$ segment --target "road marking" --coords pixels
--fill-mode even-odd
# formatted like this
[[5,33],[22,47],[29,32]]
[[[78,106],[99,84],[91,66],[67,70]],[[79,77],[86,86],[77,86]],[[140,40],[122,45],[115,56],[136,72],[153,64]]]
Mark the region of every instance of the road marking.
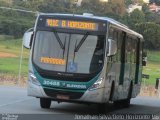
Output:
[[33,99],[34,98],[27,98],[29,99],[24,98],[26,99],[16,100],[16,101],[4,104],[1,104],[0,107],[2,107],[14,104],[26,101]]

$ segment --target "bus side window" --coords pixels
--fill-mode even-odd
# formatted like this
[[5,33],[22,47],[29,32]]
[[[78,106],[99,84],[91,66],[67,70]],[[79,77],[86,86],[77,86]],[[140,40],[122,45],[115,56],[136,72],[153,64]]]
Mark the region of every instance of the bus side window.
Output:
[[140,63],[142,66],[142,56],[143,52],[142,47],[143,49],[143,44],[144,43],[140,42],[140,57],[139,55],[140,59]]
[[125,63],[129,62],[128,61],[127,58],[128,60],[128,53],[127,55],[128,49],[127,51],[128,47],[128,43],[129,37],[127,35],[126,39],[126,43],[125,50],[126,48],[125,53]]
[[[114,31],[113,28],[112,29],[110,26],[109,31],[108,39],[112,39],[113,40]],[[109,58],[109,62],[112,62],[113,60],[113,56],[110,56]]]
[[[115,40],[117,44],[117,48],[118,47],[118,30],[117,32],[115,29],[114,34],[113,40]],[[117,52],[115,56],[114,57],[114,61],[117,62],[118,60],[118,48],[117,51]]]
[[[109,37],[108,38],[113,40],[117,42],[118,45],[118,31],[116,29],[110,28],[109,33]],[[109,57],[109,61],[112,62],[117,62],[118,60],[118,54],[116,52],[116,55]]]
[[113,41],[114,32],[113,28],[110,28],[109,31],[108,39],[112,39]]
[[123,39],[124,35],[123,37],[123,32],[121,30],[118,35],[118,42],[117,40],[118,44],[118,52],[117,50],[118,57],[118,61],[121,62],[121,57],[122,45]]
[[131,37],[130,39],[131,45],[131,61],[129,62],[134,63],[134,54],[135,48],[134,41]]
[[126,58],[125,59],[127,60],[124,60],[128,63],[132,62],[131,61],[131,54],[132,46],[131,42],[132,42],[130,37],[128,36],[127,35],[126,46]]
[[137,46],[138,48],[137,44],[138,46],[137,41],[136,39],[133,39],[133,61],[134,59],[133,63],[136,64],[137,56],[136,58],[137,54]]
[[137,47],[136,54],[137,54],[136,59],[136,64],[138,64],[139,66],[140,60],[140,51],[141,53],[140,48],[140,40],[141,39],[137,38],[137,42],[136,43]]

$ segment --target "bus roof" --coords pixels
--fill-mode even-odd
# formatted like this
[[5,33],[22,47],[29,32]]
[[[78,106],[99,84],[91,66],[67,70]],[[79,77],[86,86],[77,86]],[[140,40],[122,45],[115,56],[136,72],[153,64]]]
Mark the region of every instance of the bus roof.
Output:
[[140,34],[130,29],[125,25],[111,18],[107,17],[102,17],[96,16],[92,15],[94,16],[89,15],[85,15],[71,14],[67,14],[53,13],[39,13],[38,17],[39,16],[57,16],[68,17],[83,18],[91,20],[95,20],[99,21],[108,22],[118,28],[130,34],[135,35],[140,38],[143,39],[143,36]]

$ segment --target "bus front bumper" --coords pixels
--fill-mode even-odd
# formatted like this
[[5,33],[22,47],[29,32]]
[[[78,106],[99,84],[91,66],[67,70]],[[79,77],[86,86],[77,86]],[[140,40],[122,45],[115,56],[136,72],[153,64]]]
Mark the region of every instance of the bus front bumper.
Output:
[[[33,82],[28,82],[28,88],[27,93],[28,91],[28,96],[31,96],[39,98],[49,98],[55,101],[59,101],[74,102],[81,102],[98,103],[104,103],[104,88],[100,88],[95,90],[89,91],[91,90],[87,90],[81,94],[77,92],[68,92],[59,90],[58,92],[51,88],[47,88],[47,91],[51,92],[50,93],[49,95],[46,91],[46,88],[42,88],[44,87],[31,83]],[[62,97],[61,99],[56,97],[56,95],[63,95],[63,93],[67,93],[69,95],[68,99]]]

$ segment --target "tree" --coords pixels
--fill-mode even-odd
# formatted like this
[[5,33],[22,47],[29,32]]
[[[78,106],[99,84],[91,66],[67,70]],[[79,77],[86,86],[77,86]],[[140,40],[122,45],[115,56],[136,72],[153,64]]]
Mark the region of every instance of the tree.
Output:
[[11,7],[13,4],[13,0],[0,0],[1,5],[4,6],[4,5],[8,7]]
[[106,3],[103,3],[98,0],[83,0],[82,3],[81,7],[80,8],[81,11],[83,12],[87,12],[92,13],[96,15],[99,15],[105,13]]
[[139,9],[136,9],[130,14],[128,22],[130,23],[128,23],[131,28],[135,30],[137,30],[136,24],[142,23],[145,22],[145,14],[141,11]]
[[39,5],[38,10],[42,12],[57,13],[73,13],[73,0],[48,0],[46,1],[42,4]]
[[150,0],[150,3],[157,3],[155,4],[160,5],[160,0]]
[[139,3],[137,4],[143,5],[144,4],[143,0],[133,0],[134,3]]
[[142,11],[146,14],[148,14],[146,13],[150,11],[148,5],[147,4],[143,4],[142,7]]
[[132,4],[133,4],[133,1],[131,0],[125,0],[125,3],[126,7],[127,7]]
[[111,0],[107,3],[108,2],[100,2],[100,0],[83,0],[82,2],[81,11],[85,12],[89,12],[94,14],[96,15],[103,16],[107,16],[115,18],[122,17],[125,13],[126,12],[125,9],[125,1],[123,0]]
[[137,31],[143,35],[146,42],[145,43],[145,48],[155,50],[160,50],[160,25],[153,22],[148,22],[144,23],[141,23],[136,25],[137,28],[139,28],[139,31]]
[[[117,15],[123,16],[125,14],[126,10],[125,5],[125,1],[123,0],[111,0],[111,4],[112,12]],[[110,3],[109,2],[109,4],[110,4]]]
[[154,23],[160,24],[160,15],[156,14],[152,12],[148,11],[149,12],[146,12],[145,18],[147,22],[156,22]]

